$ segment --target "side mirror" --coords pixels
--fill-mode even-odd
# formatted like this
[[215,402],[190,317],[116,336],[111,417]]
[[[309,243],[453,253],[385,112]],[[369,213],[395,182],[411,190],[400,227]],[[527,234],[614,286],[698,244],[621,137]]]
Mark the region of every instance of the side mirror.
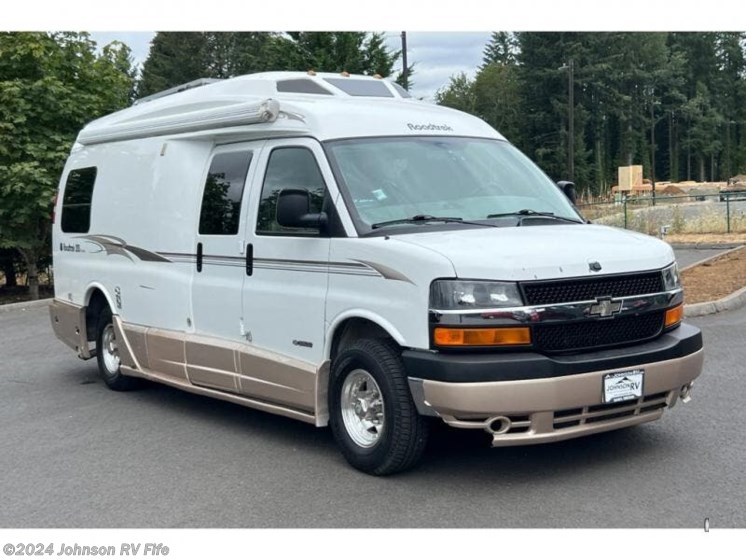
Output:
[[304,189],[282,189],[279,193],[277,202],[276,213],[276,219],[278,224],[283,227],[292,228],[313,228],[321,231],[325,229],[328,219],[326,213],[322,212],[318,213],[310,213],[311,205],[311,196],[309,191]]
[[576,205],[577,199],[575,188],[575,184],[570,181],[558,181],[557,185],[560,189],[571,202],[574,205]]

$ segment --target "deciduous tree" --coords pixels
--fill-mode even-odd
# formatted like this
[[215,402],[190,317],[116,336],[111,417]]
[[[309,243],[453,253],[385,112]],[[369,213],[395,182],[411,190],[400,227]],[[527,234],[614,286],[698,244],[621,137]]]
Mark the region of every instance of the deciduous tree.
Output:
[[66,158],[79,130],[90,120],[128,105],[133,85],[129,49],[123,45],[113,45],[97,53],[95,44],[86,33],[0,33],[0,247],[15,247],[23,257],[27,267],[30,291],[33,298],[38,298],[38,282],[37,263],[49,250],[50,217],[53,199]]
[[476,100],[474,84],[474,80],[469,79],[463,71],[450,78],[449,83],[445,86],[437,91],[435,95],[435,100],[437,104],[466,112],[475,113],[476,109]]

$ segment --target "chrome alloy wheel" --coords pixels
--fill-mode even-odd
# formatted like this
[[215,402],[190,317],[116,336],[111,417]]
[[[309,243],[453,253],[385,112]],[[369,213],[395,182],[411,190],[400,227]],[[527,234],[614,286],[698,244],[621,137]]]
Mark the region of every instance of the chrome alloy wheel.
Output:
[[360,447],[369,448],[374,446],[380,438],[384,428],[384,403],[380,388],[371,374],[362,369],[355,369],[348,374],[344,381],[341,391],[341,414],[347,434]]
[[106,369],[111,375],[115,375],[119,371],[120,361],[118,347],[113,324],[108,324],[104,329],[102,335],[102,356]]

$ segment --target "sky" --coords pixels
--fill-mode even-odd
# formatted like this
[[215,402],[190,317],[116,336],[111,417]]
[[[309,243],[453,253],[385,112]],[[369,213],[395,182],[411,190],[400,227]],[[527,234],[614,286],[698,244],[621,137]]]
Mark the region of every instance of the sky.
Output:
[[[483,51],[490,37],[490,32],[415,32],[407,31],[408,65],[415,64],[415,69],[410,90],[415,97],[431,100],[437,90],[447,85],[451,76],[464,71],[469,77],[473,77],[482,61]],[[150,43],[154,32],[93,32],[92,37],[101,47],[116,39],[131,47],[136,64],[142,64],[147,57]],[[392,51],[401,49],[400,31],[386,32],[387,46]],[[395,75],[402,68],[400,58]]]
[[233,0],[212,0],[207,4],[199,0],[128,0],[126,9],[97,0],[33,0],[13,3],[13,10],[4,10],[0,30],[89,30],[101,47],[116,38],[131,47],[138,64],[146,59],[153,30],[171,31],[198,30],[293,30],[316,31],[343,30],[392,30],[386,33],[390,49],[400,49],[399,31],[407,30],[409,61],[416,63],[412,91],[415,96],[430,100],[438,89],[447,85],[451,76],[462,71],[471,77],[481,63],[483,50],[491,31],[552,31],[565,30],[588,31],[698,31],[718,29],[730,30],[746,28],[746,9],[737,9],[735,0],[708,0],[705,7],[701,0],[676,0],[676,10],[671,9],[671,0],[625,0],[622,4],[595,0],[460,0],[453,2],[402,0],[380,0],[354,3],[349,0],[280,0],[238,3]]

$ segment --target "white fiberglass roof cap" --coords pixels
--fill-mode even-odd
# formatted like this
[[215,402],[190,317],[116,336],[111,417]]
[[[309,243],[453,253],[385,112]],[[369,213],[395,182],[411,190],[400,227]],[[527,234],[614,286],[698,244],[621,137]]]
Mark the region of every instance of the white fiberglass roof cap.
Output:
[[217,130],[227,133],[245,128],[248,135],[266,136],[309,135],[322,140],[348,137],[406,135],[447,135],[503,138],[480,119],[461,112],[405,97],[409,94],[401,87],[387,80],[370,76],[326,73],[280,72],[266,72],[217,81],[204,81],[205,85],[190,84],[151,96],[130,107],[92,122],[79,134],[78,143],[90,144],[155,136],[198,135]]

